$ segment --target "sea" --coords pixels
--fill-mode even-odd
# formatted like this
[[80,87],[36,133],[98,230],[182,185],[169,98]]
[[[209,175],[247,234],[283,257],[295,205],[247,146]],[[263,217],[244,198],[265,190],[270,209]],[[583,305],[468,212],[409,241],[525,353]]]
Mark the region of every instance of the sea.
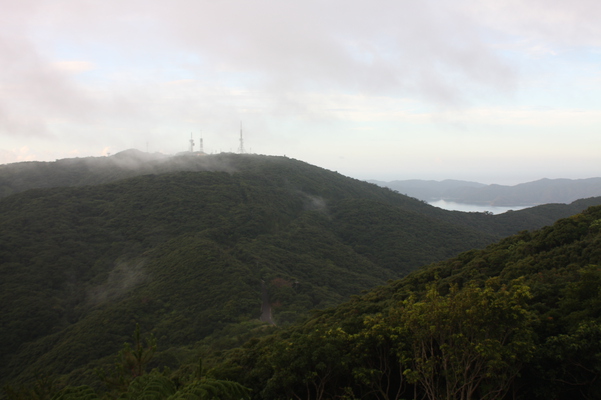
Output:
[[447,210],[469,212],[490,212],[494,214],[500,214],[511,210],[515,211],[527,208],[532,206],[496,206],[480,204],[474,204],[458,203],[450,201],[440,200],[436,200],[438,201],[429,202],[430,205]]

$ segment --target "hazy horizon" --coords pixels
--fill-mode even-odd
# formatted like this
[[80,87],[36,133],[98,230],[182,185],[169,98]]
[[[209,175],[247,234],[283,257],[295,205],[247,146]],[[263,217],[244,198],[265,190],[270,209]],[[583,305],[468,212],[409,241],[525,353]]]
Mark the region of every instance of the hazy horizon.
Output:
[[0,163],[106,155],[130,148],[173,154],[187,149],[191,133],[197,145],[202,136],[206,153],[237,151],[242,123],[245,149],[256,154],[285,155],[362,180],[453,179],[502,184],[517,184],[545,178],[582,179],[601,176],[601,24],[601,3],[592,0],[519,2],[511,0],[441,2],[308,0],[299,3],[270,0],[245,1],[137,0],[92,2],[27,0],[19,2],[0,0]]

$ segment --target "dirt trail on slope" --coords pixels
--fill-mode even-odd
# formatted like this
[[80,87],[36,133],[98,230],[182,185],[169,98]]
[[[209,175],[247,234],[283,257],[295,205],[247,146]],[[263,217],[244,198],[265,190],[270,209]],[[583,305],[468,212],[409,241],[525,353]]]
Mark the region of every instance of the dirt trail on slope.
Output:
[[262,295],[262,299],[261,314],[260,319],[262,322],[266,322],[270,324],[275,325],[272,319],[271,305],[269,302],[269,298],[266,285],[264,281],[261,281]]

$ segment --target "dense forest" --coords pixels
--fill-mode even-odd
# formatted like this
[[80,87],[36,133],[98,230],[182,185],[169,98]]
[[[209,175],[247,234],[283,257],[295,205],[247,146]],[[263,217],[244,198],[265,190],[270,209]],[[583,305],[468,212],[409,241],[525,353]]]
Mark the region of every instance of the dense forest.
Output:
[[[594,208],[537,232],[531,231],[600,203],[600,198],[583,199],[570,205],[553,204],[497,215],[445,211],[387,189],[287,158],[231,154],[202,157],[146,158],[136,153],[136,168],[120,154],[113,160],[84,160],[86,164],[105,163],[105,169],[83,168],[80,160],[11,166],[13,175],[0,170],[5,197],[0,200],[0,370],[5,398],[146,398],[156,391],[158,398],[244,398],[402,398],[438,396],[435,388],[451,385],[443,373],[433,360],[460,361],[442,350],[473,343],[482,374],[505,376],[511,385],[502,387],[488,378],[468,390],[470,397],[443,398],[503,398],[483,395],[483,387],[493,387],[496,394],[521,393],[519,380],[531,375],[543,394],[547,379],[564,379],[567,375],[548,376],[537,370],[543,361],[552,364],[556,353],[543,360],[539,349],[547,338],[576,335],[576,317],[590,311],[572,298],[572,317],[562,316],[567,306],[566,291],[577,291],[580,277],[596,277],[600,211]],[[440,342],[430,359],[416,360],[418,338],[429,340],[421,328],[444,318],[455,331],[445,333],[456,342]],[[474,337],[460,339],[466,311],[473,302]],[[578,257],[564,254],[567,244],[582,246]],[[539,276],[555,283],[535,285]],[[495,313],[477,304],[495,304]],[[582,385],[593,389],[583,371]],[[260,322],[266,306],[271,318]],[[492,359],[478,360],[479,353],[489,354]],[[361,290],[379,288],[357,297]],[[488,326],[499,331],[481,333]]]
[[230,377],[252,389],[257,398],[268,399],[290,398],[457,399],[601,399],[601,237],[601,207],[595,207],[536,232],[520,232],[482,250],[472,250],[449,260],[425,267],[404,278],[373,290],[337,307],[316,313],[305,322],[250,342],[228,354],[217,375]]

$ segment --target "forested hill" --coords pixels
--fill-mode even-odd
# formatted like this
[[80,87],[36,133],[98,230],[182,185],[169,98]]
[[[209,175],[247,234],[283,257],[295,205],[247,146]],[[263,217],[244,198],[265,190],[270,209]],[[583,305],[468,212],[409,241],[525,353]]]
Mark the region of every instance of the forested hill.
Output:
[[404,275],[422,265],[447,258],[472,248],[481,248],[505,235],[546,225],[555,219],[578,212],[601,199],[586,199],[571,205],[551,205],[497,216],[444,211],[407,196],[292,159],[252,155],[223,154],[215,156],[141,160],[137,168],[112,166],[103,171],[80,171],[80,164],[62,170],[60,179],[42,170],[35,173],[35,182],[54,181],[53,187],[17,191],[15,181],[23,188],[34,186],[23,174],[6,178],[14,192],[0,200],[0,376],[5,380],[28,380],[40,371],[56,374],[73,372],[74,379],[84,379],[90,365],[117,351],[137,321],[145,332],[153,332],[165,350],[164,359],[175,360],[195,343],[222,329],[254,329],[261,312],[263,289],[267,292],[273,318],[278,325],[292,323],[312,309],[337,305],[354,294]]
[[601,223],[601,207],[596,207],[535,232],[522,232],[481,250],[473,250],[446,261],[425,267],[404,278],[357,297],[340,306],[317,314],[303,323],[283,330],[233,351],[214,372],[216,376],[235,380],[253,389],[256,399],[305,398],[398,399],[408,398],[439,399],[556,399],[565,400],[601,398]]
[[54,162],[23,162],[0,165],[0,198],[32,188],[43,188],[90,185],[100,184],[148,173],[163,172],[178,170],[176,158],[170,157],[160,154],[149,154],[134,149],[130,149],[108,157],[96,157],[61,159]]
[[[297,179],[299,174],[308,174],[309,180],[311,175],[317,173],[321,179],[327,175],[337,189],[341,181],[345,181],[347,190],[342,196],[353,195],[357,190],[371,192],[375,190],[374,185],[366,185],[360,181],[345,177],[302,162],[284,157],[275,157],[226,153],[211,155],[181,154],[177,156],[167,156],[157,153],[151,154],[131,149],[106,157],[95,157],[64,159],[53,162],[23,162],[4,165],[0,165],[0,198],[31,189],[40,188],[90,186],[113,182],[138,176],[151,174],[158,175],[168,173],[188,171],[193,172],[218,172],[237,173],[248,171],[259,173],[263,170],[278,169],[277,173],[271,170],[268,174],[276,174],[281,177],[291,174],[287,179]],[[524,229],[535,229],[551,224],[558,219],[577,213],[592,205],[601,204],[601,197],[597,197],[575,201],[571,204],[550,204],[540,208],[536,207],[491,218],[479,213],[450,212],[429,206],[413,198],[409,199],[405,196],[396,196],[397,204],[402,197],[404,209],[417,212],[456,224],[465,225],[499,238]]]

